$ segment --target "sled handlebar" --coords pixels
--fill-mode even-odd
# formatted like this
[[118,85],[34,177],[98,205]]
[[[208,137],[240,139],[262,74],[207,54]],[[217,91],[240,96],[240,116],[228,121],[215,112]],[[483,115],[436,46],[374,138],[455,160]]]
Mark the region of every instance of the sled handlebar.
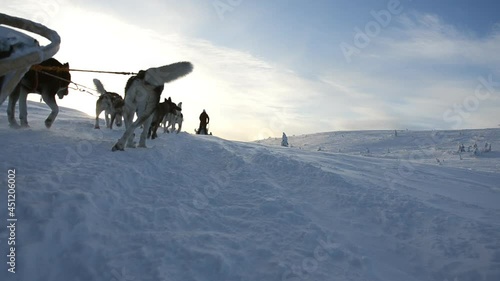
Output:
[[32,32],[48,39],[51,43],[45,46],[35,49],[30,52],[18,54],[14,54],[6,58],[0,60],[0,76],[4,75],[10,71],[19,69],[28,68],[32,65],[37,64],[45,60],[54,56],[59,50],[61,39],[57,32],[48,28],[41,24],[28,20],[0,13],[0,24],[4,24],[13,27]]

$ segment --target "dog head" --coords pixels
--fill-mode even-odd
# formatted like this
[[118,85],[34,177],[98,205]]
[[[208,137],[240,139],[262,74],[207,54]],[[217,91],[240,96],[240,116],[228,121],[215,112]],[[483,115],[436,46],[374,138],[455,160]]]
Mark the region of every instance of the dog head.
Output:
[[125,104],[123,99],[121,97],[119,98],[115,98],[112,103],[114,111],[115,117],[115,123],[117,127],[121,127],[122,126],[123,114],[123,108]]
[[62,78],[59,82],[59,88],[57,92],[58,97],[61,99],[65,96],[68,95],[68,90],[69,84],[71,80],[71,75],[69,69],[69,63],[66,63],[62,65],[63,70],[61,71],[56,72],[56,75]]

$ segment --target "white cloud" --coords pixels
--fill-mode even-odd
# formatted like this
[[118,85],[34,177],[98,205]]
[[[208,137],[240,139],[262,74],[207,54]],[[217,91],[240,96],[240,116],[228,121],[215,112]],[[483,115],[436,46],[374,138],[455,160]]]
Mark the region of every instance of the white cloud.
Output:
[[[452,108],[451,116],[457,116],[461,113],[455,109],[455,104],[462,105],[474,98],[476,88],[480,83],[478,78],[492,76],[494,81],[500,81],[499,58],[496,51],[500,48],[500,32],[495,28],[488,36],[479,37],[470,31],[462,31],[442,21],[438,16],[418,13],[408,13],[399,17],[398,25],[390,27],[373,40],[371,45],[361,51],[356,60],[340,69],[333,69],[322,79],[343,95],[338,101],[345,104],[356,115],[346,119],[341,116],[336,126],[357,126],[355,128],[383,128],[390,129],[391,125],[400,125],[405,127],[423,129],[443,128],[452,129],[455,124],[444,119],[442,115]],[[499,121],[494,112],[500,105],[497,98],[500,92],[500,83],[486,100],[480,100],[477,108],[469,105],[469,110],[460,124],[460,128],[483,127]]]
[[500,44],[500,30],[494,29],[487,37],[479,37],[471,31],[463,30],[459,30],[454,26],[444,23],[438,16],[434,15],[415,13],[408,13],[399,17],[400,27],[391,31],[391,37],[383,37],[376,41],[377,45],[376,52],[383,54],[387,57],[391,56],[398,59],[413,60],[431,60],[437,63],[463,64],[492,66],[500,62],[500,57],[494,55]]

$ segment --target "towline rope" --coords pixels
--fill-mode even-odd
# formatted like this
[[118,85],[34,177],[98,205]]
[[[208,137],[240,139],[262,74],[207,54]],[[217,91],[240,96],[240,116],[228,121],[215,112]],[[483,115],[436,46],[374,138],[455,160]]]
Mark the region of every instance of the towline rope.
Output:
[[137,75],[137,73],[133,72],[126,72],[108,71],[94,70],[74,69],[70,69],[63,67],[34,65],[30,68],[36,71],[60,71],[58,72],[67,71],[85,72],[100,73],[114,74],[125,75]]
[[70,88],[81,92],[85,92],[95,97],[99,97],[100,95],[94,93],[87,90],[97,92],[95,89],[87,87],[83,85],[60,77],[47,72],[46,71],[64,72],[69,71],[83,72],[102,73],[110,74],[129,75],[138,75],[134,72],[127,72],[107,71],[95,70],[73,69],[69,69],[66,67],[51,66],[33,65],[30,69],[35,71],[58,79],[75,85],[77,88]]
[[[87,90],[91,90],[97,92],[95,89],[90,88],[78,83],[74,82],[70,80],[65,79],[53,74],[43,71],[33,69],[36,71],[42,74],[47,75],[60,80],[67,82],[76,86],[76,88],[70,88],[76,90],[77,90],[81,92],[85,92],[95,97],[99,97],[100,95],[93,93]],[[83,88],[85,89],[80,89]]]

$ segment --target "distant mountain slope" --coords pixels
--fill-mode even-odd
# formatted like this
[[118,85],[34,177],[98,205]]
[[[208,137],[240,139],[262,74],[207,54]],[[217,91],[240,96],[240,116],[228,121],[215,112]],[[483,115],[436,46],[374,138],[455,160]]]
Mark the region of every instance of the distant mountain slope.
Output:
[[[407,130],[401,131],[387,131],[346,131],[332,132],[295,136],[288,136],[289,143],[293,148],[311,151],[320,151],[330,153],[340,153],[352,155],[361,155],[378,158],[393,159],[400,161],[409,161],[419,163],[433,164],[492,172],[500,172],[499,160],[500,156],[500,128],[493,129],[479,129],[448,131],[411,131]],[[474,143],[478,145],[479,152],[483,151],[486,143],[491,145],[492,151],[488,153],[480,153],[476,155],[471,152],[467,152],[468,147],[473,150]],[[281,138],[270,138],[255,142],[257,143],[276,146],[281,144]],[[466,149],[465,153],[458,153],[458,147],[462,143]]]

